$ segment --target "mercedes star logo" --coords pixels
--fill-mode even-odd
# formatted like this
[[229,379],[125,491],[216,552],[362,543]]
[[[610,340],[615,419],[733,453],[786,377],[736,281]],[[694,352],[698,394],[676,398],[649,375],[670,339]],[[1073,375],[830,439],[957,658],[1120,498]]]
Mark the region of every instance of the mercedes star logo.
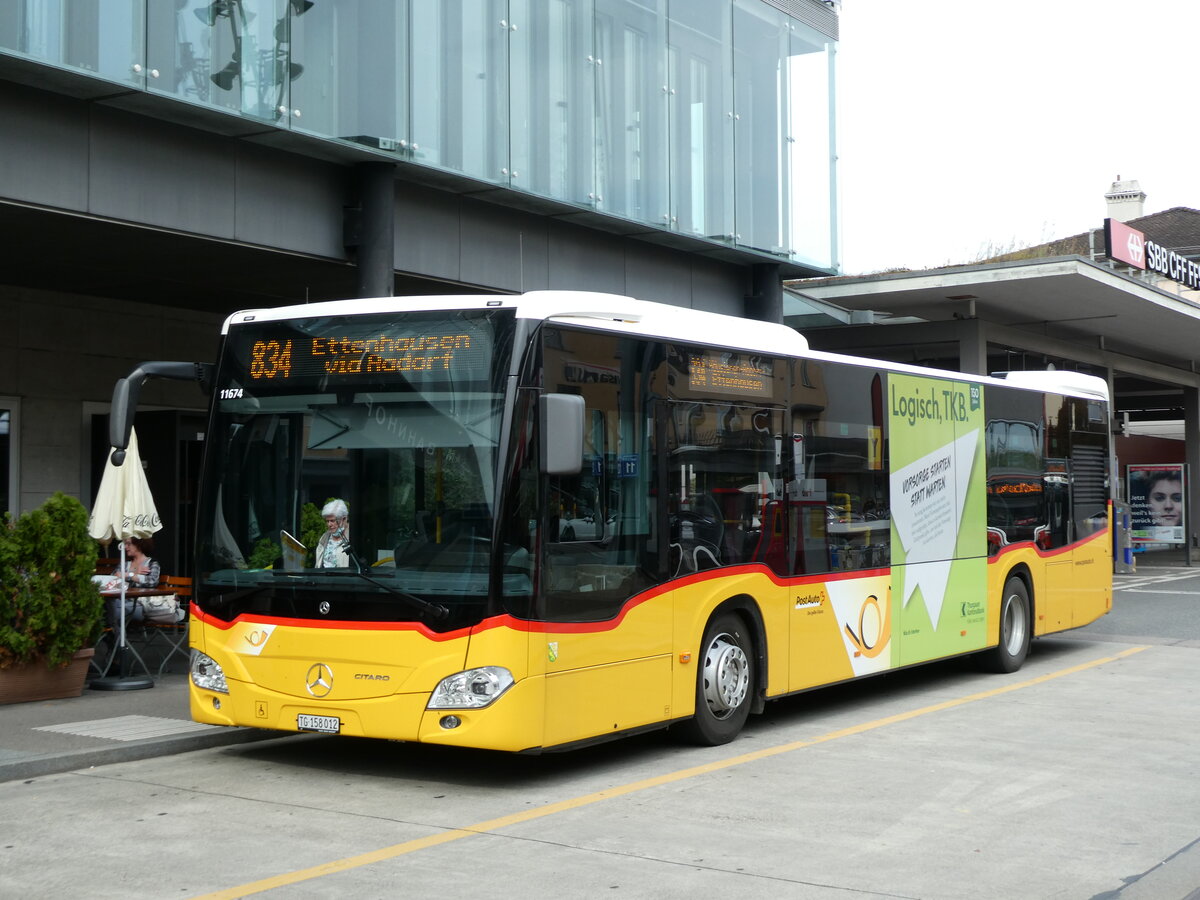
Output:
[[330,603],[327,601],[321,601],[318,608],[320,613],[323,615],[328,615],[330,608]]
[[316,663],[309,668],[305,681],[308,692],[315,698],[322,698],[328,695],[332,689],[333,681],[333,672],[325,663]]

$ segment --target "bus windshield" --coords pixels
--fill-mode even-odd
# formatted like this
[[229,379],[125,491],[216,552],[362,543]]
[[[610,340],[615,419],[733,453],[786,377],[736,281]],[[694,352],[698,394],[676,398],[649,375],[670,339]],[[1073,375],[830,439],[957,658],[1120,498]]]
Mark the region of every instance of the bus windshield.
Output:
[[[215,398],[198,519],[199,603],[226,619],[243,612],[350,620],[391,621],[417,618],[432,605],[460,625],[467,605],[479,616],[487,597],[496,492],[494,479],[513,329],[512,311],[492,309],[410,313],[362,314],[231,325],[214,385]],[[334,533],[345,543],[340,554],[317,553],[327,524],[322,513],[334,499],[345,501],[349,515]],[[519,569],[508,568],[505,578],[520,578]]]

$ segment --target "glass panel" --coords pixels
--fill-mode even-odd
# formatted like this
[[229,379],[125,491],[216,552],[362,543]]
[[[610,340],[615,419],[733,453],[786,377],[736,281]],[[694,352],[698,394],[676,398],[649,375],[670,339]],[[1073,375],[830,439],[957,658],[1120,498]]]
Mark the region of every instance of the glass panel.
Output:
[[26,56],[54,65],[64,66],[124,83],[142,85],[145,79],[144,28],[144,0],[8,0],[0,11],[0,49]]
[[512,107],[511,186],[543,196],[590,205],[595,199],[594,127],[596,59],[592,40],[594,19],[592,0],[512,0]]
[[290,114],[290,82],[303,74],[303,68],[291,62],[291,18],[309,13],[316,0],[178,0],[169,4],[151,3],[148,27],[148,54],[152,70],[159,71],[159,78],[150,80],[149,87],[186,99],[267,121],[287,120]]
[[794,20],[790,24],[789,54],[785,66],[788,106],[788,163],[781,195],[788,199],[788,246],[792,256],[821,268],[832,268],[835,264],[835,165],[833,87],[834,44],[818,32]]
[[1041,396],[1033,392],[1004,389],[988,386],[985,390],[985,408],[987,415],[985,442],[988,543],[989,553],[993,553],[1010,543],[1036,540],[1040,532],[1047,530],[1045,520],[1043,404]]
[[376,149],[398,152],[407,151],[408,123],[408,0],[320,0],[302,14],[291,16],[291,58],[296,75],[291,87],[292,127],[324,136],[339,137]]
[[16,513],[14,502],[17,486],[14,479],[15,465],[15,426],[16,412],[13,401],[0,400],[0,514],[7,512]]
[[669,524],[669,562],[672,578],[713,567],[756,562],[769,564],[778,574],[787,574],[789,564],[785,523],[782,440],[783,408],[788,401],[789,362],[767,356],[713,348],[699,349],[676,345],[668,348],[670,396],[666,465]]
[[493,182],[507,179],[508,127],[507,81],[509,32],[508,5],[504,0],[464,0],[458,3],[445,3],[440,0],[411,0],[411,154],[418,162],[460,172]]
[[803,361],[797,365],[793,391],[794,466],[798,493],[791,507],[796,538],[795,574],[808,574],[851,569],[875,568],[889,565],[891,528],[888,475],[888,447],[883,434],[883,402],[881,373],[871,369]]
[[785,17],[759,0],[735,0],[733,16],[735,123],[734,167],[736,171],[736,240],[740,244],[770,253],[786,255],[787,247],[784,231],[783,182],[787,94],[787,85],[782,75],[788,47],[788,31]]
[[709,568],[764,561],[781,574],[786,574],[787,560],[782,504],[779,442],[782,414],[779,410],[751,406],[697,403],[674,403],[671,410],[670,459],[668,466],[671,577],[680,577]]
[[615,615],[627,599],[654,583],[657,570],[654,497],[655,448],[649,412],[651,388],[661,356],[655,345],[611,335],[546,329],[543,376],[546,390],[579,394],[586,400],[584,454],[579,475],[549,477],[545,520],[545,617],[560,620],[597,620]]
[[598,63],[596,85],[596,207],[638,221],[663,224],[667,205],[669,143],[665,64],[666,26],[665,14],[666,0],[596,0],[595,44]]
[[[409,619],[425,600],[454,608],[447,627],[481,615],[489,593],[495,473],[512,328],[511,311],[475,311],[312,318],[248,324],[230,330],[217,378],[220,390],[209,439],[212,452],[206,456],[205,492],[198,518],[199,564],[207,590],[245,589],[244,602],[260,610],[315,617],[317,602],[349,603],[345,615],[363,619]],[[320,511],[330,498],[341,498],[349,505],[349,526],[341,534],[352,546],[327,559]],[[281,586],[278,572],[308,570],[305,579]],[[220,610],[231,617],[249,608],[237,602]]]
[[668,224],[683,232],[723,241],[732,240],[734,231],[733,104],[731,62],[731,18],[728,0],[671,0],[669,5],[670,171],[671,207]]

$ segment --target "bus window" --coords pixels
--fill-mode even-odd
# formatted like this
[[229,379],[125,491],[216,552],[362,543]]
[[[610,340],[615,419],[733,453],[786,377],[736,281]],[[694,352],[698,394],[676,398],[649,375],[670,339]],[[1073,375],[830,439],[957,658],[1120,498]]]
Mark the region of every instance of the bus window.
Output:
[[1045,545],[1050,539],[1047,504],[1042,395],[988,386],[985,390],[985,407],[987,418],[985,438],[988,544],[988,554],[994,554],[1009,544],[1033,541]]
[[794,441],[798,446],[792,505],[796,534],[796,574],[889,566],[891,529],[886,440],[882,424],[883,416],[879,374],[872,369],[847,366],[839,367],[836,378],[825,379],[822,365],[807,360],[797,375],[793,411]]
[[548,328],[545,333],[542,381],[546,390],[583,395],[586,404],[583,459],[578,474],[549,477],[543,527],[545,560],[544,595],[546,617],[558,620],[593,620],[615,615],[628,598],[658,578],[652,483],[655,457],[649,405],[645,395],[653,375],[653,345],[610,335]]
[[1075,540],[1082,539],[1108,526],[1107,505],[1110,488],[1107,477],[1108,464],[1107,425],[1101,404],[1080,398],[1072,398],[1073,414],[1073,428],[1070,435],[1070,454],[1072,474],[1072,512]]
[[781,574],[786,574],[786,541],[781,505],[780,443],[782,410],[727,404],[676,402],[671,407],[668,468],[670,545],[669,557],[672,576],[679,576],[710,568],[754,562],[766,563]]

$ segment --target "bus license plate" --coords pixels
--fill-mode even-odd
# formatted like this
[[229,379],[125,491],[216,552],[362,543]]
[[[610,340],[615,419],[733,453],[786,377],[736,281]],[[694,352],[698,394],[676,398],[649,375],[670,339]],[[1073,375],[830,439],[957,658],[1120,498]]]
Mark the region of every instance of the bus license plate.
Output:
[[297,714],[297,730],[334,734],[340,733],[340,717],[303,714]]

